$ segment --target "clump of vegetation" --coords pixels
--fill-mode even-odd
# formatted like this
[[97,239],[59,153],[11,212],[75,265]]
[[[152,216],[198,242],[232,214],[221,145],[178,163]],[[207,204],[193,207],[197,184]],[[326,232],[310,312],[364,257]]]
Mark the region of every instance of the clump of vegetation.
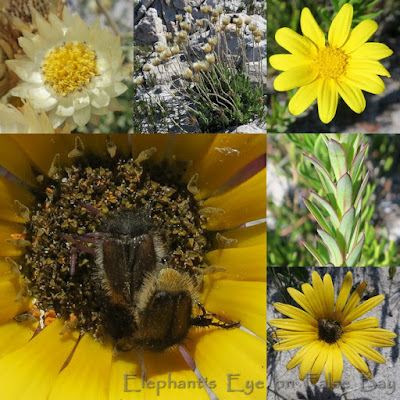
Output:
[[[138,98],[157,108],[154,98],[157,96],[150,92],[149,80],[152,79],[155,89],[161,90],[161,85],[168,93],[171,100],[182,112],[167,116],[159,111],[159,130],[186,132],[191,124],[190,131],[213,132],[225,132],[228,128],[232,128],[255,121],[259,121],[264,124],[266,117],[266,96],[263,89],[266,79],[261,60],[265,56],[260,45],[263,33],[250,17],[243,18],[224,14],[223,9],[214,9],[203,4],[200,8],[202,18],[195,17],[191,6],[185,7],[185,14],[176,14],[175,31],[166,33],[165,44],[157,43],[154,48],[156,56],[148,58],[142,65],[141,71],[134,80],[138,86]],[[149,131],[146,114],[141,127]],[[251,75],[250,70],[256,72]]]

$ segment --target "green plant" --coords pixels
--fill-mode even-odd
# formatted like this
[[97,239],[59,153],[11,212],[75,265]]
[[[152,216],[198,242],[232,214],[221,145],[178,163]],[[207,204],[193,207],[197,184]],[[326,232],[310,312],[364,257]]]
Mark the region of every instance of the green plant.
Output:
[[[151,102],[152,93],[149,89],[153,86],[157,89],[167,91],[170,101],[174,103],[175,112],[165,123],[174,125],[176,130],[183,132],[192,131],[190,125],[202,132],[220,132],[232,127],[258,120],[264,125],[266,117],[266,96],[264,92],[265,78],[261,60],[263,59],[261,43],[263,32],[249,17],[243,18],[226,16],[221,8],[213,9],[209,6],[202,5],[200,9],[203,15],[199,18],[192,15],[192,6],[185,7],[185,13],[176,15],[175,28],[166,34],[166,43],[156,43],[152,57],[140,69],[144,88],[138,93],[140,100]],[[255,71],[254,81],[250,79],[250,70]],[[251,40],[252,51],[249,51],[247,41]],[[160,124],[160,130],[165,131],[170,129]],[[232,42],[237,44],[236,49],[232,47]]]
[[263,120],[265,116],[265,109],[262,88],[258,87],[253,88],[249,78],[244,72],[228,67],[222,65],[217,65],[209,71],[202,72],[200,81],[191,86],[187,87],[186,92],[195,106],[193,112],[199,122],[202,131],[211,133],[225,131],[228,126],[235,126],[245,124],[250,122],[255,118]]
[[303,150],[304,161],[299,166],[299,172],[310,189],[308,198],[304,198],[305,205],[319,225],[317,247],[305,242],[304,244],[320,266],[331,264],[335,266],[380,265],[390,266],[396,253],[396,246],[394,242],[389,242],[385,233],[378,237],[374,228],[369,224],[374,212],[374,205],[371,201],[371,197],[375,189],[375,185],[368,182],[369,172],[366,172],[365,163],[368,147],[364,136],[360,134],[322,134],[317,136],[313,135],[289,135],[290,140]]

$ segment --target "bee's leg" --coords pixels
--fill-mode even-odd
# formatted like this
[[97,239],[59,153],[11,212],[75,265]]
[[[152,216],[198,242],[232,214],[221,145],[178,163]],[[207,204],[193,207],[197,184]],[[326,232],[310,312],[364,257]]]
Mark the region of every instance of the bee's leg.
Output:
[[240,326],[240,321],[230,322],[224,321],[221,317],[216,314],[210,313],[206,311],[204,307],[200,302],[197,301],[195,302],[200,309],[202,314],[193,318],[191,322],[193,326],[216,326],[228,329],[228,328],[232,328]]
[[[68,234],[60,233],[59,236],[67,241],[71,243],[71,247],[70,270],[70,275],[72,276],[75,274],[76,268],[78,250],[89,254],[94,255],[95,251],[94,248],[84,245],[80,242],[85,240],[75,238]],[[91,244],[96,242],[92,237],[90,240]],[[89,240],[86,241],[89,242]]]
[[95,243],[98,241],[95,239],[98,239],[102,237],[102,233],[100,232],[91,232],[83,235],[79,235],[74,238],[77,240],[83,242],[91,243]]
[[138,357],[139,361],[139,364],[141,368],[141,374],[142,382],[143,382],[147,381],[147,377],[145,364],[144,362],[143,353],[141,349],[137,350]]
[[91,213],[96,216],[102,212],[90,204],[88,203],[82,202],[78,202],[78,205],[86,209]]

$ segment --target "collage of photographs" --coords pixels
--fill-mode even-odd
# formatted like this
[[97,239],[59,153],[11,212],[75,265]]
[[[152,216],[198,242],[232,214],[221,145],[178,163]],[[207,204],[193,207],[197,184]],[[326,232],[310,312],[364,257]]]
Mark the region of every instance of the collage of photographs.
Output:
[[0,400],[245,400],[400,400],[400,157],[400,0],[0,0]]

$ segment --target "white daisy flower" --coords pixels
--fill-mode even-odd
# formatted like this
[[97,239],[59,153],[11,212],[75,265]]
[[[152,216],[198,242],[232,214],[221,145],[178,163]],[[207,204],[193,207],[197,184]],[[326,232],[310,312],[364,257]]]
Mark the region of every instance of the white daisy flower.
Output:
[[48,15],[48,22],[38,13],[33,10],[33,21],[37,27],[37,35],[24,31],[24,37],[19,38],[19,43],[25,54],[7,62],[8,66],[17,74],[22,81],[18,86],[12,89],[11,94],[29,100],[36,110],[42,110],[47,113],[54,127],[67,122],[73,130],[76,126],[85,126],[91,119],[95,121],[99,116],[118,109],[118,103],[115,98],[124,92],[128,87],[120,81],[128,75],[129,71],[121,66],[122,54],[119,37],[114,38],[108,29],[102,30],[98,19],[88,27],[78,15],[72,16],[65,6],[61,20],[53,14]]

